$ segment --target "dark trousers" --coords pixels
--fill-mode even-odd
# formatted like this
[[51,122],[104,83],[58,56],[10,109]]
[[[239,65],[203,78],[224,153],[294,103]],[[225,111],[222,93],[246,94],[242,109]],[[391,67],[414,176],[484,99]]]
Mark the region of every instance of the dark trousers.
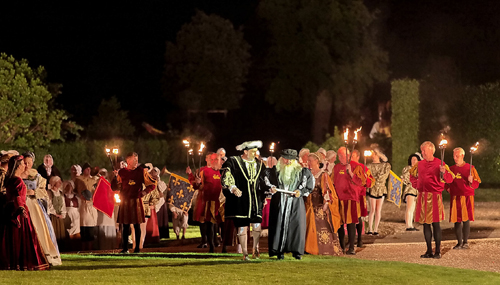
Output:
[[[122,224],[122,246],[123,250],[128,250],[128,237],[130,234],[130,224]],[[135,237],[136,243],[136,249],[139,249],[140,244],[141,234],[140,224],[134,224]]]

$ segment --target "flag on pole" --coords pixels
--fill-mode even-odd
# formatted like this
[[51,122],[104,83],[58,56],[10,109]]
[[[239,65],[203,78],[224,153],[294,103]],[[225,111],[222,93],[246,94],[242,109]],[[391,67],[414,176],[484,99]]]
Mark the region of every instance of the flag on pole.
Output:
[[169,189],[167,203],[173,205],[178,208],[182,210],[189,209],[191,205],[193,196],[195,192],[195,190],[188,180],[178,175],[171,173],[171,174],[168,186],[168,191]]
[[93,207],[102,212],[106,215],[111,218],[114,210],[114,205],[115,203],[114,198],[114,194],[111,188],[111,184],[103,177],[101,176],[99,180],[95,191],[93,197]]
[[396,206],[400,207],[401,203],[402,185],[402,181],[392,170],[390,171],[389,180],[388,194],[387,201],[393,202]]

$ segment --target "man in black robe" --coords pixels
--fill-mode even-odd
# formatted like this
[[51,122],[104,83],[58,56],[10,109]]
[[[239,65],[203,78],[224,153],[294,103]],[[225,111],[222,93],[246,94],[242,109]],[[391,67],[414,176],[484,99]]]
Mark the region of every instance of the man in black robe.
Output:
[[229,157],[222,167],[221,172],[223,193],[226,198],[225,205],[225,218],[233,221],[234,225],[237,229],[237,236],[242,248],[243,259],[248,261],[247,240],[247,234],[248,226],[252,223],[253,251],[253,258],[259,258],[259,242],[261,231],[262,214],[263,204],[265,200],[265,191],[269,189],[262,182],[265,176],[265,166],[262,161],[256,158],[257,149],[263,146],[261,141],[254,141],[250,142],[246,142],[236,147],[237,150],[243,151],[243,155]]
[[[275,256],[279,259],[284,259],[284,252],[291,252],[295,258],[301,260],[304,253],[306,233],[306,211],[303,197],[307,196],[314,188],[315,182],[314,178],[309,169],[302,167],[297,160],[297,150],[286,149],[282,151],[281,156],[276,166],[267,170],[265,181],[266,185],[271,188],[273,195],[271,199],[269,218],[269,233],[268,237],[269,247],[269,257]],[[296,191],[295,195],[281,192],[277,192],[276,188],[288,191]]]

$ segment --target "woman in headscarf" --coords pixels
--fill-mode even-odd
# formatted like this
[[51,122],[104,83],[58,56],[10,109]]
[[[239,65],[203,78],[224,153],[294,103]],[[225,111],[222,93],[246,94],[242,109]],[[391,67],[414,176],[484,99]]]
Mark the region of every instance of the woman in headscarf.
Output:
[[64,243],[66,239],[66,230],[64,220],[65,222],[66,212],[65,197],[63,193],[62,183],[61,178],[57,176],[53,176],[50,180],[49,189],[47,192],[49,197],[48,204],[49,205],[48,210],[57,241],[59,247],[64,247]]
[[20,176],[25,171],[25,164],[23,160],[23,156],[17,155],[10,158],[8,165],[9,169],[6,175],[6,179],[5,183],[6,189],[7,202],[1,217],[6,220],[3,224],[3,236],[0,236],[0,269],[5,270],[44,270],[50,268],[41,248],[30,218],[30,213],[26,205],[26,198],[27,188]]
[[380,222],[383,203],[388,191],[386,185],[391,169],[391,165],[387,161],[387,157],[382,152],[378,145],[374,144],[372,147],[372,163],[368,164],[367,166],[370,170],[375,180],[375,184],[370,188],[368,188],[367,193],[369,201],[369,205],[370,209],[369,214],[369,225],[368,234],[378,235],[378,227]]
[[44,178],[48,181],[50,181],[50,177],[55,176],[57,176],[61,177],[61,174],[57,167],[55,166],[54,165],[53,157],[49,154],[48,154],[44,156],[44,160],[42,164],[37,168],[38,173]]
[[47,181],[34,169],[32,167],[35,160],[35,156],[33,152],[26,152],[24,155],[25,170],[20,174],[27,188],[27,194],[26,205],[30,213],[32,222],[42,248],[49,263],[54,266],[57,265],[61,265],[61,259],[55,235],[51,221],[48,215],[44,204],[47,205],[48,197],[46,186]]

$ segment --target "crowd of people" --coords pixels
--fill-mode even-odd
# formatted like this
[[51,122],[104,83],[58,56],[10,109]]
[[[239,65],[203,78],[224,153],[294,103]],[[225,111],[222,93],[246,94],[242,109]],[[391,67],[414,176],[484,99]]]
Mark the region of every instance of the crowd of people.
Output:
[[[321,149],[317,151],[284,149],[278,157],[261,158],[258,149],[262,147],[261,141],[249,141],[235,147],[242,155],[227,157],[224,148],[206,154],[206,165],[193,172],[190,168],[185,169],[194,192],[191,204],[181,208],[166,200],[168,187],[160,178],[161,171],[149,163],[139,164],[138,154],[130,152],[120,164],[120,169],[109,172],[105,169],[94,168],[88,163],[71,166],[69,180],[63,181],[51,155],[46,155],[38,168],[34,170],[35,154],[31,152],[1,151],[0,184],[2,191],[0,197],[0,269],[13,270],[43,270],[61,264],[60,251],[69,251],[122,248],[121,253],[128,253],[131,242],[134,252],[140,252],[145,242],[156,243],[169,236],[168,222],[171,217],[176,239],[184,239],[190,212],[193,221],[199,225],[202,241],[198,247],[207,247],[211,253],[221,244],[224,253],[235,241],[244,260],[248,260],[248,234],[252,235],[252,258],[260,258],[259,242],[264,228],[268,228],[269,256],[284,260],[284,254],[290,252],[299,261],[305,253],[317,255],[355,255],[355,246],[363,247],[362,235],[378,235],[384,200],[388,193],[387,181],[392,167],[378,145],[371,145],[371,162],[366,165],[359,162],[360,154],[357,150],[351,152],[344,147],[334,150]],[[441,229],[439,224],[444,218],[442,191],[446,189],[451,195],[450,222],[454,223],[458,243],[453,249],[467,249],[470,229],[470,221],[474,221],[474,191],[481,181],[475,169],[464,161],[465,152],[460,147],[454,150],[455,165],[449,167],[434,156],[435,145],[427,141],[421,145],[421,153],[410,154],[407,167],[402,170],[403,191],[402,199],[406,204],[406,231],[418,231],[413,225],[414,221],[422,224],[427,248],[421,258],[440,258]],[[112,190],[119,194],[112,215],[105,214],[94,207],[94,194],[101,180],[106,180]],[[433,236],[435,241],[434,252],[431,243]]]

